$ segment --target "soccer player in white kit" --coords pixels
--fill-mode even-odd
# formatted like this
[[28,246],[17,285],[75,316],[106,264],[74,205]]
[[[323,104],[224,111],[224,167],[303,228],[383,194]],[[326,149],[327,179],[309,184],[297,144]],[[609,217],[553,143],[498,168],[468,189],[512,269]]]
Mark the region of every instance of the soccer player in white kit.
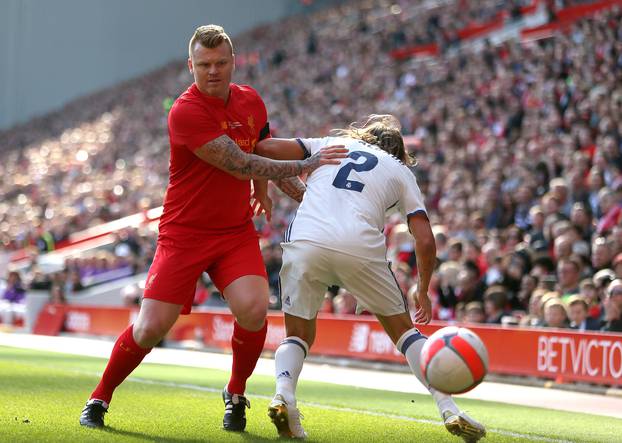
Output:
[[359,307],[374,313],[400,352],[404,354],[413,373],[429,390],[435,400],[446,427],[452,433],[469,442],[477,441],[485,435],[485,427],[458,409],[452,398],[428,386],[420,371],[420,353],[426,338],[413,325],[406,300],[397,283],[386,258],[386,241],[383,233],[386,211],[397,209],[407,221],[415,242],[418,278],[416,322],[427,324],[431,317],[431,303],[427,293],[436,258],[436,247],[422,196],[414,175],[407,166],[412,161],[406,152],[397,120],[389,115],[372,116],[361,126],[351,125],[349,129],[333,131],[335,137],[308,139],[266,139],[257,145],[256,154],[278,159],[301,159],[313,154],[325,146],[344,145],[349,151],[348,157],[340,165],[319,168],[308,177],[304,198],[285,234],[283,249],[283,265],[280,273],[282,308],[284,312],[287,338],[280,344],[275,355],[276,394],[269,408],[269,415],[281,436],[303,438],[307,436],[300,422],[300,413],[296,406],[295,389],[304,361],[315,338],[316,318],[327,287],[334,284],[343,287],[356,296]]

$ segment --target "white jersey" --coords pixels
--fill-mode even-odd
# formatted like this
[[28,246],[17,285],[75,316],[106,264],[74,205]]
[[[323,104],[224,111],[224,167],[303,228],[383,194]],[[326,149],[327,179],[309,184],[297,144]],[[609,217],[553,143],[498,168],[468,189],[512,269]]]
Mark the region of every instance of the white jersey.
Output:
[[344,145],[349,151],[348,157],[339,165],[322,166],[310,174],[303,200],[285,234],[285,242],[305,240],[326,248],[361,257],[386,259],[386,244],[383,232],[386,212],[394,208],[399,210],[404,218],[420,211],[426,212],[421,193],[413,173],[399,160],[377,147],[356,139],[337,137],[327,137],[316,139],[298,139],[311,156],[324,147],[334,145]]

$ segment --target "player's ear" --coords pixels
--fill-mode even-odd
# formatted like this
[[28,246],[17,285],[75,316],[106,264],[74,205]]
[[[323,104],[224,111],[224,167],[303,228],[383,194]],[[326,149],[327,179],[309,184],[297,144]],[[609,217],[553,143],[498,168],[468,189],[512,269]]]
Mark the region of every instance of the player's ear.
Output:
[[232,59],[233,67],[232,72],[236,71],[235,70],[236,65],[235,58],[235,54],[232,54]]
[[193,67],[192,60],[189,56],[188,61],[188,68],[190,73],[193,74]]

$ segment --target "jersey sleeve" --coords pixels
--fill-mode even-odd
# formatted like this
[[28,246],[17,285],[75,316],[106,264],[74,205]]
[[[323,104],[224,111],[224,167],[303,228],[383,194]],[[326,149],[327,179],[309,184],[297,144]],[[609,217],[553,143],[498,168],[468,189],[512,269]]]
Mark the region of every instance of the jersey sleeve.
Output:
[[257,95],[259,102],[259,117],[261,117],[261,122],[262,124],[258,136],[258,141],[273,137],[271,135],[268,117],[267,110],[265,104],[259,95]]
[[425,207],[423,196],[413,173],[403,166],[402,180],[402,192],[398,206],[403,217],[407,219],[411,215],[421,212],[427,215],[427,211]]
[[298,138],[296,139],[298,143],[305,152],[305,158],[306,158],[314,154],[327,145],[328,137],[324,138]]
[[193,104],[185,103],[172,107],[168,120],[169,134],[173,143],[177,145],[185,146],[193,152],[210,141],[225,134],[224,130],[221,126],[217,119],[208,112],[200,107]]

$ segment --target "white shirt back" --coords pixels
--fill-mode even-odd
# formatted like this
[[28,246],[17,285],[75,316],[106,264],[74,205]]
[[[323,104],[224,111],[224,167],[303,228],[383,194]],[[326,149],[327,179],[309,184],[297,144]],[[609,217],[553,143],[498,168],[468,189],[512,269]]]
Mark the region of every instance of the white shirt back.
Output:
[[337,137],[327,137],[316,139],[299,139],[311,155],[326,146],[343,145],[350,151],[348,157],[339,165],[322,166],[311,174],[307,181],[307,189],[300,207],[285,234],[285,241],[305,240],[344,253],[364,257],[384,259],[386,254],[385,238],[383,234],[386,212],[394,208],[400,211],[404,218],[419,211],[426,211],[421,193],[413,173],[400,161],[377,147],[356,139]]

